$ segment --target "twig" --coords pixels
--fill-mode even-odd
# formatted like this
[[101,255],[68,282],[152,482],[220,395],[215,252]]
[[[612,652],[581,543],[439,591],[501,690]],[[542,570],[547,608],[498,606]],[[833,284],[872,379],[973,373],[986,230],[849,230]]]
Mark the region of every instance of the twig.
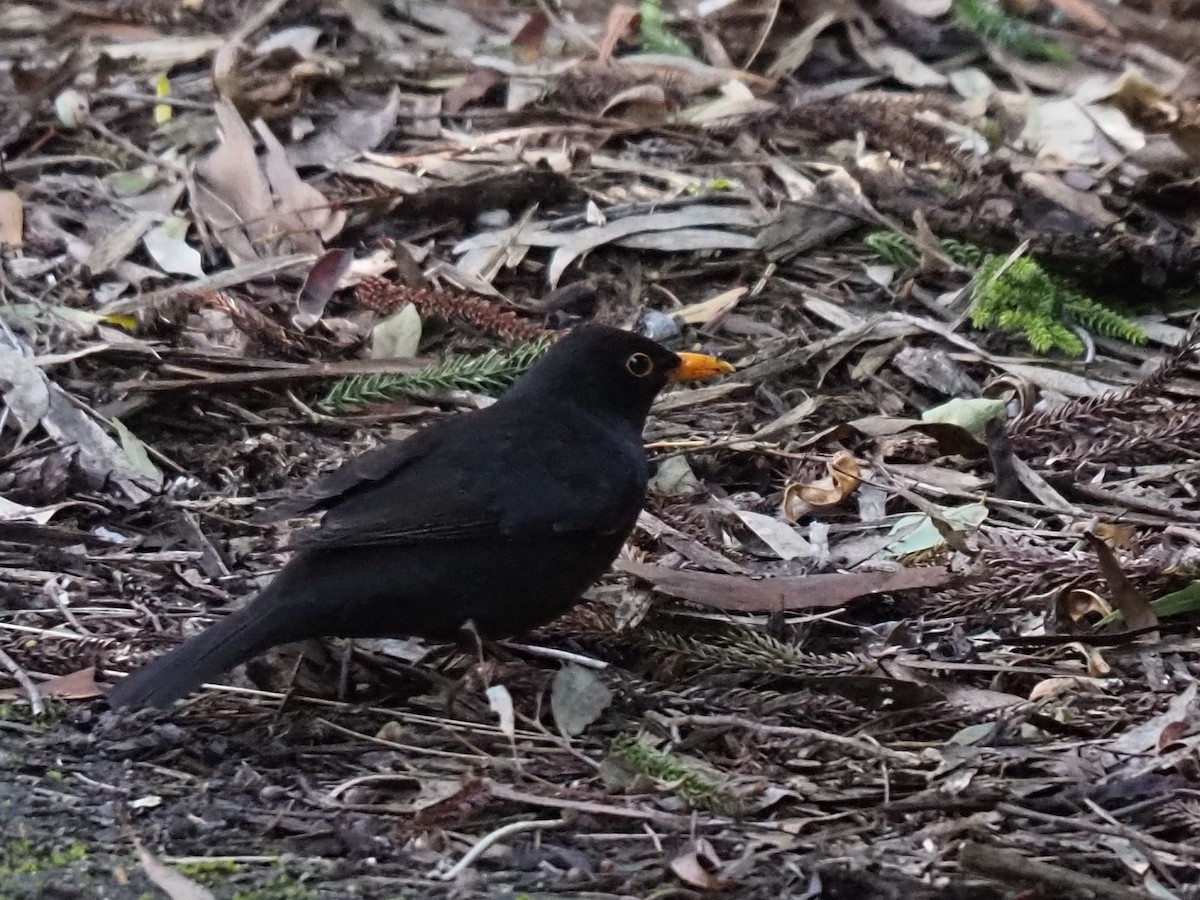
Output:
[[705,727],[718,727],[741,728],[760,734],[798,738],[835,747],[854,757],[868,759],[874,759],[902,766],[918,766],[921,758],[916,754],[905,751],[895,751],[863,739],[837,735],[811,728],[771,725],[731,715],[688,715],[672,717],[668,720],[673,727],[683,724]]
[[1079,890],[1107,900],[1150,900],[1150,895],[1143,891],[1055,865],[1034,860],[1014,851],[991,847],[967,841],[962,846],[957,860],[962,869],[990,876],[1006,883],[1020,885],[1037,884],[1070,891]]
[[32,712],[35,717],[41,717],[45,711],[44,703],[38,688],[23,669],[4,651],[0,649],[0,663],[12,676],[26,693],[29,698]]
[[524,831],[564,827],[566,823],[564,818],[552,820],[533,820],[510,823],[489,833],[470,848],[460,861],[440,876],[442,880],[449,881],[455,879],[468,868],[489,848],[496,843],[510,836]]
[[[1002,803],[997,805],[996,810],[1007,816],[1024,817],[1059,827],[1130,839],[1129,829],[1091,821],[1077,816],[1059,816],[1032,810],[1014,804]],[[1156,851],[1194,858],[1200,858],[1200,846],[1184,842],[1167,841],[1139,833],[1136,839],[1147,847]]]

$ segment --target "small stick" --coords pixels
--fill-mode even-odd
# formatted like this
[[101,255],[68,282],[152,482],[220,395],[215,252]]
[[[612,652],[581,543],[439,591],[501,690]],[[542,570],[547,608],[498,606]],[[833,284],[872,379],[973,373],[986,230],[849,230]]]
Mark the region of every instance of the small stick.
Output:
[[494,844],[514,834],[526,831],[562,827],[565,823],[563,818],[551,820],[530,820],[511,823],[495,830],[486,835],[470,848],[460,861],[440,876],[442,880],[448,881],[453,880],[473,864],[475,860]]
[[12,676],[29,697],[32,712],[35,717],[41,717],[45,711],[45,706],[38,688],[25,671],[4,651],[0,649],[0,663]]

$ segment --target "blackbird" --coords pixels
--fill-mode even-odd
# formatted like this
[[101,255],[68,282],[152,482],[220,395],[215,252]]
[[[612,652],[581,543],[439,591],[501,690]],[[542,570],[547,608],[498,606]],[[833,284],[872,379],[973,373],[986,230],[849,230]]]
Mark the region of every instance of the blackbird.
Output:
[[453,639],[469,621],[483,638],[506,637],[545,623],[566,612],[615,559],[641,511],[649,472],[641,432],[655,396],[669,382],[692,380],[733,370],[730,365],[707,355],[672,352],[644,336],[592,324],[564,336],[496,404],[433,424],[406,439],[354,457],[272,512],[277,519],[325,510],[320,526],[296,539],[294,557],[250,603],[119,682],[108,696],[111,706],[166,706],[227,670],[276,645],[322,636],[355,637],[418,636],[438,640]]

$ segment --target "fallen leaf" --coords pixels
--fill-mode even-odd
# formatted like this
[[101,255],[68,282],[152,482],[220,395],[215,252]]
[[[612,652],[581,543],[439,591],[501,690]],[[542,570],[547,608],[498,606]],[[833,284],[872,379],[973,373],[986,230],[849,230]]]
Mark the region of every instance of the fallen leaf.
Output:
[[1004,401],[981,398],[955,398],[925,411],[921,415],[921,421],[952,424],[962,428],[981,441],[986,440],[988,422],[994,419],[1003,419],[1007,417],[1007,408]]
[[740,576],[685,570],[619,559],[613,566],[616,571],[646,580],[662,593],[718,609],[754,612],[838,607],[851,600],[872,594],[945,586],[957,577],[947,569],[940,567],[917,567],[861,573],[840,573],[758,579]]
[[708,891],[724,891],[730,889],[735,883],[731,879],[717,875],[723,865],[711,844],[705,839],[701,838],[692,842],[689,847],[671,860],[670,866],[673,873],[683,881],[693,887]]
[[739,301],[748,293],[748,289],[743,286],[725,291],[705,300],[680,308],[673,313],[673,317],[681,323],[693,325],[706,325],[734,309]]
[[729,503],[722,501],[721,506],[733,513],[746,525],[772,550],[783,560],[814,557],[815,553],[814,548],[790,525],[771,516],[740,509]]
[[500,730],[511,742],[515,737],[515,714],[513,702],[510,692],[502,685],[494,685],[485,690],[490,710],[498,716]]
[[946,508],[933,506],[942,522],[936,522],[929,513],[919,513],[903,516],[892,525],[891,533],[905,535],[885,548],[893,555],[902,556],[928,550],[947,541],[942,529],[947,529],[960,533],[973,533],[989,515],[988,507],[981,502],[956,507]]
[[191,223],[183,217],[172,216],[163,223],[147,231],[143,237],[146,250],[164,272],[186,275],[201,278],[205,276],[200,252],[186,243],[186,236]]
[[407,359],[417,355],[422,333],[422,321],[417,309],[412,303],[405,303],[400,310],[375,325],[371,332],[370,359]]
[[595,721],[612,702],[612,692],[591,669],[574,663],[567,663],[556,674],[551,689],[551,708],[555,723],[561,732],[569,737],[576,737]]
[[293,323],[302,330],[309,328],[321,319],[326,307],[354,260],[353,251],[348,249],[334,249],[323,254],[313,263],[297,296]]
[[[1089,531],[1084,536],[1098,557],[1100,568],[1105,578],[1113,604],[1121,613],[1127,627],[1135,631],[1155,627],[1158,623],[1158,618],[1151,606],[1148,598],[1131,583],[1123,571],[1111,548],[1101,539]],[[1158,640],[1156,631],[1147,635],[1150,640]]]
[[0,194],[0,246],[19,248],[23,246],[24,207],[20,197],[15,191],[3,190]]
[[632,7],[621,4],[615,4],[609,11],[603,34],[598,44],[597,55],[598,60],[602,62],[611,60],[618,43],[633,36],[640,18],[638,11]]
[[826,508],[840,505],[857,490],[861,483],[861,469],[853,454],[840,450],[827,464],[828,475],[818,481],[807,484],[789,483],[785,488],[783,507],[786,515],[792,522],[801,517],[794,505],[797,501],[811,508]]
[[8,410],[19,425],[19,434],[16,442],[18,447],[48,410],[50,403],[50,392],[49,383],[43,371],[19,350],[0,344],[0,393]]
[[206,888],[176,870],[164,864],[142,846],[135,837],[134,844],[141,864],[148,878],[166,893],[171,900],[216,900],[215,895]]

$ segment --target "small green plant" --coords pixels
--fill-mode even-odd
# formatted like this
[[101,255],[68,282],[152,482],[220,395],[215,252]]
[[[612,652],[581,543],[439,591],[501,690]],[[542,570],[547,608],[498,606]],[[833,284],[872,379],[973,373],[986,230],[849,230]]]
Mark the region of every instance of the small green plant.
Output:
[[85,845],[77,841],[72,841],[60,847],[41,849],[28,840],[18,839],[9,842],[0,849],[0,877],[36,873],[51,869],[63,868],[85,859],[87,854]]
[[280,866],[279,870],[269,877],[261,886],[237,891],[232,896],[232,900],[315,900],[317,894],[314,889],[305,884]]
[[182,874],[203,885],[211,887],[223,885],[232,876],[238,873],[241,868],[238,863],[224,859],[215,859],[180,864],[175,867]]
[[1043,353],[1056,349],[1072,356],[1084,353],[1084,343],[1063,321],[1069,317],[1087,330],[1135,344],[1145,343],[1146,335],[1142,329],[1118,313],[1071,289],[1064,281],[1049,274],[1032,258],[1021,257],[1005,268],[1006,257],[990,256],[984,260],[977,273],[970,316],[972,324],[978,328],[994,326],[1004,331],[1021,334],[1036,352]]
[[[873,232],[864,239],[865,245],[886,262],[895,266],[908,268],[916,266],[920,261],[920,248],[903,236],[891,231],[882,230]],[[938,242],[942,252],[955,263],[966,268],[976,268],[983,258],[983,251],[974,245],[951,239],[943,239]]]
[[673,786],[674,791],[693,807],[707,809],[722,814],[735,814],[739,805],[737,800],[699,772],[689,768],[673,756],[656,750],[646,745],[636,735],[624,734],[614,739],[610,747],[611,754],[624,766],[633,772]]
[[338,381],[319,404],[323,409],[341,411],[377,402],[387,402],[407,394],[418,394],[442,391],[469,391],[496,396],[503,392],[547,350],[550,344],[543,339],[518,345],[511,349],[497,349],[478,356],[454,355],[417,373],[384,373],[355,376]]
[[1010,16],[992,0],[959,0],[955,5],[955,16],[961,26],[972,33],[983,43],[993,45],[1004,51],[1026,59],[1065,63],[1072,60],[1074,55],[1070,49],[1056,42],[1042,37],[1026,24]]
[[639,43],[642,51],[648,53],[657,53],[689,57],[694,56],[689,47],[667,28],[661,0],[642,0],[639,7],[640,24],[639,33]]

